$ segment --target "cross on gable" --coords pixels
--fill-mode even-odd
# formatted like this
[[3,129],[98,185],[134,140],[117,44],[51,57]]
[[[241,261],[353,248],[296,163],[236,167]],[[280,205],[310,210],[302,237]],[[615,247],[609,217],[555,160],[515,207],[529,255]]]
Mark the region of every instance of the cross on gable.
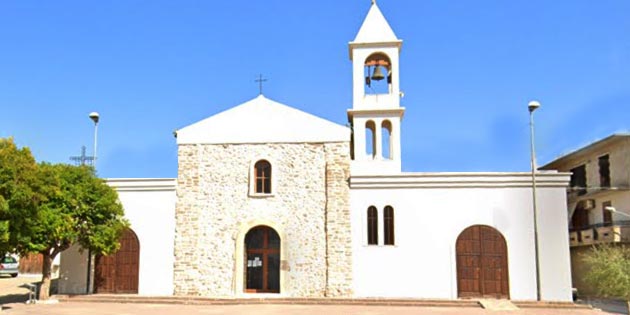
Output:
[[259,94],[262,95],[263,93],[263,82],[265,82],[268,80],[263,78],[262,74],[259,74],[258,78],[254,81],[259,83]]

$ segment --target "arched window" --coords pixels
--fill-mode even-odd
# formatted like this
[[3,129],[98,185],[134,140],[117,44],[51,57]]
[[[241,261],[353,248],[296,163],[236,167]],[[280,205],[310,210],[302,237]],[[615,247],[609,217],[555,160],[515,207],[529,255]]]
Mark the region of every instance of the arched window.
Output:
[[268,161],[264,160],[260,160],[254,165],[255,171],[255,192],[261,194],[271,194],[271,182],[272,170],[271,165]]
[[392,148],[391,138],[392,130],[392,125],[390,121],[385,119],[382,123],[381,128],[382,138],[381,136],[382,142],[382,157],[385,159],[392,159],[392,154],[391,156]]
[[395,243],[394,228],[394,209],[390,206],[386,206],[384,209],[384,244],[387,245],[394,245]]
[[367,211],[368,217],[367,223],[368,241],[368,245],[378,245],[378,216],[376,207],[372,206],[370,206]]
[[366,122],[365,130],[366,138],[366,152],[367,156],[369,156],[373,158],[376,156],[376,126],[374,122],[370,120]]

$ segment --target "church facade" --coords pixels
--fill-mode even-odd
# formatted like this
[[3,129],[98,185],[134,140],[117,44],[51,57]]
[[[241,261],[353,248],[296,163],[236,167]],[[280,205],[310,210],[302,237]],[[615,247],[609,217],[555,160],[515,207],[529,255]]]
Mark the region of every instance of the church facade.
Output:
[[538,173],[538,256],[535,248],[531,173],[407,173],[401,171],[401,126],[405,108],[400,105],[399,56],[402,44],[374,2],[349,51],[353,66],[353,107],[346,112],[351,127],[341,126],[261,96],[177,131],[178,155],[178,179],[112,179],[108,182],[117,189],[131,226],[121,241],[121,250],[112,256],[93,258],[75,247],[61,254],[59,292],[67,294],[104,293],[222,297],[385,297],[450,299],[485,297],[535,300],[537,295],[537,261],[542,300],[571,301],[571,289],[566,196],[569,174],[547,171]]

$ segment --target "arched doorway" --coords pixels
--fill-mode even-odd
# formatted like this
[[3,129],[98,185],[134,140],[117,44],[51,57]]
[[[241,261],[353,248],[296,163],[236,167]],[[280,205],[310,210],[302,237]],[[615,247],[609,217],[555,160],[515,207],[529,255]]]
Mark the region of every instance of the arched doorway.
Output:
[[509,298],[509,279],[506,241],[499,231],[489,226],[476,225],[467,228],[458,236],[456,244],[458,297],[462,298],[475,297]]
[[139,267],[139,252],[140,248],[138,239],[135,233],[130,229],[126,229],[123,233],[120,242],[120,249],[115,253],[107,256],[97,255],[95,259],[94,293],[138,293]]
[[279,234],[273,229],[266,226],[258,226],[251,229],[245,236],[245,249],[246,258],[244,263],[246,272],[245,291],[256,293],[280,293],[280,254],[281,248]]

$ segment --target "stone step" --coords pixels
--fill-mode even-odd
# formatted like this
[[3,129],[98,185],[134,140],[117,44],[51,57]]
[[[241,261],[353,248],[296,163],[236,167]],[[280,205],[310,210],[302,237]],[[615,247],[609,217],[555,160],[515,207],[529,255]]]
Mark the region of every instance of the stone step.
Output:
[[[278,298],[274,297],[262,298],[221,298],[174,296],[144,296],[124,294],[94,294],[90,295],[56,295],[51,297],[62,302],[118,303],[163,304],[221,305],[269,304],[301,304],[306,305],[310,304],[329,305],[359,305],[392,306],[437,307],[469,307],[478,308],[482,307],[480,301],[472,299],[449,300],[431,299],[379,298]],[[518,301],[513,301],[509,303],[519,308],[586,309],[592,308],[590,306],[568,302],[552,302]]]
[[536,301],[512,301],[513,304],[520,308],[536,308],[559,309],[592,309],[592,306],[585,304],[578,304],[571,302],[564,302],[542,301],[540,302]]
[[91,295],[56,295],[52,297],[62,302],[119,303],[173,304],[217,305],[267,304],[307,304],[330,305],[364,305],[387,306],[409,306],[432,307],[480,307],[479,302],[475,300],[449,300],[427,299],[394,299],[372,298],[358,298],[354,299],[342,298],[208,298],[200,297],[148,296],[126,295],[95,294]]
[[494,311],[514,311],[520,309],[509,300],[503,299],[480,299],[479,302],[481,306],[485,309],[491,310]]

